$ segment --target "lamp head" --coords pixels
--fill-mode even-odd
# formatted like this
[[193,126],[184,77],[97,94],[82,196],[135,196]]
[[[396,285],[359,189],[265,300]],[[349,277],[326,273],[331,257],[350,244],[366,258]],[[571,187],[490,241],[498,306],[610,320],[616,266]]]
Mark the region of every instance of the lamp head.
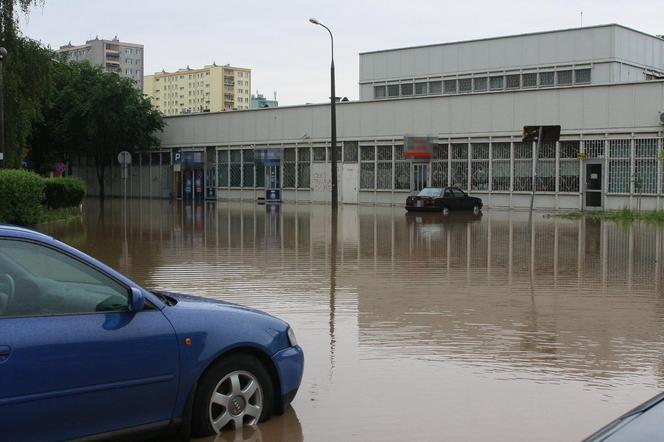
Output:
[[309,21],[313,24],[319,25],[320,23],[317,19],[313,18],[310,18]]
[[0,59],[2,59],[7,55],[7,51],[4,47],[0,47]]

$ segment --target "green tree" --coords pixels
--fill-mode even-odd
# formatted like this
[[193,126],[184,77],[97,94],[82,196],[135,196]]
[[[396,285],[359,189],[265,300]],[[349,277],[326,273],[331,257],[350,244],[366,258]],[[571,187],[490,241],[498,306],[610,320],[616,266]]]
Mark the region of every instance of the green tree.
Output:
[[105,72],[100,68],[86,63],[71,63],[62,61],[54,62],[50,97],[43,121],[35,129],[31,146],[35,163],[43,165],[60,158],[66,160],[76,156],[93,157],[101,198],[105,196],[104,179],[108,168],[116,159],[118,153],[123,150],[132,152],[149,150],[159,144],[155,133],[162,130],[164,125],[161,113],[155,109],[149,100],[135,86],[132,80],[121,77],[117,74]]
[[23,151],[33,123],[42,118],[41,110],[48,95],[50,58],[52,57],[52,52],[35,41],[21,36],[18,27],[18,13],[22,12],[27,14],[33,6],[43,5],[43,0],[0,0],[0,46],[5,47],[7,52],[3,66],[3,83],[5,134],[5,158],[4,165],[10,167],[20,167]]

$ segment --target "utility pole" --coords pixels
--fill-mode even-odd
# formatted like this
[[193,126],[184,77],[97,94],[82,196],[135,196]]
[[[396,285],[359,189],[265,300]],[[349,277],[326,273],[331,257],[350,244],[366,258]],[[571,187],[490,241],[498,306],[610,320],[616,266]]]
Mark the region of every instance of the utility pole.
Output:
[[5,142],[5,135],[4,112],[4,80],[3,76],[4,72],[4,61],[7,51],[4,47],[0,47],[0,168],[4,168]]

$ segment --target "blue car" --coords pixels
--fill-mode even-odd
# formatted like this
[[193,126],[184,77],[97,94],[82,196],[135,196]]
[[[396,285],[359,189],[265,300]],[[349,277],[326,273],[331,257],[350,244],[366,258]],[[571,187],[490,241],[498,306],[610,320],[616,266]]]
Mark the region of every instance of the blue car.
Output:
[[143,432],[170,431],[186,435],[203,436],[246,425],[253,425],[285,410],[296,394],[303,374],[304,358],[293,331],[287,323],[261,312],[230,303],[166,292],[150,292],[100,262],[50,237],[27,229],[0,225],[0,441],[51,441],[94,437],[103,439]]

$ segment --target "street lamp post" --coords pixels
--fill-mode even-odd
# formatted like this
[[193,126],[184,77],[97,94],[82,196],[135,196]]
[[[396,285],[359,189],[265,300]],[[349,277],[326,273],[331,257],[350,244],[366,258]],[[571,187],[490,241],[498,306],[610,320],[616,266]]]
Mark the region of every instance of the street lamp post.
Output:
[[0,47],[0,168],[2,168],[4,164],[5,146],[5,141],[4,108],[4,88],[3,81],[4,59],[7,54],[7,50],[3,47]]
[[334,52],[334,45],[333,36],[329,28],[314,18],[310,18],[309,21],[326,29],[330,35],[331,41],[331,64],[330,68],[331,80],[331,95],[330,99],[331,105],[331,178],[331,205],[334,210],[338,207],[337,165],[337,151],[336,128],[336,110],[335,106],[336,102],[335,83]]

